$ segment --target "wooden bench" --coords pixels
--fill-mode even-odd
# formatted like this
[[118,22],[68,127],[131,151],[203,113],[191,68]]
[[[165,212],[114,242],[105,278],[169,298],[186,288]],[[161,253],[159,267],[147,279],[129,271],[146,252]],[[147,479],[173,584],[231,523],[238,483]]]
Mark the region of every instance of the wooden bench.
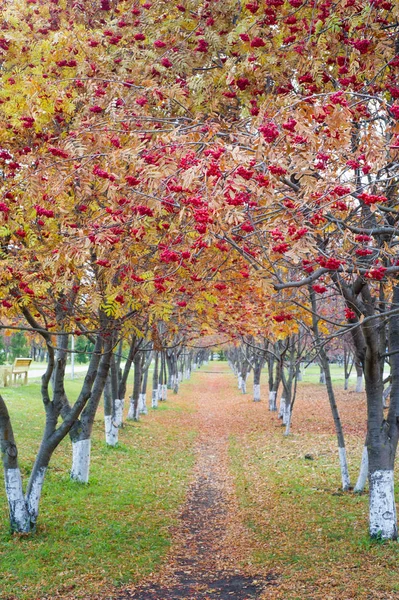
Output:
[[26,385],[28,382],[28,372],[30,365],[32,361],[32,358],[16,358],[11,368],[6,368],[3,373],[4,387],[6,387],[12,383],[12,377],[14,377],[14,385],[17,381],[17,377],[20,378],[24,374],[24,384]]

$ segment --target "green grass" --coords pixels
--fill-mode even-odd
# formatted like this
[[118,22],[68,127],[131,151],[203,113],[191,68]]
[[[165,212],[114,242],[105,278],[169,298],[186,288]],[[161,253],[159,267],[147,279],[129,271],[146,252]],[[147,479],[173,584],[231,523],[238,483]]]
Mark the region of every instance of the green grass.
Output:
[[[102,415],[98,415],[94,427],[89,485],[82,485],[70,481],[71,445],[68,437],[55,452],[46,477],[41,501],[37,533],[30,537],[10,536],[8,528],[8,511],[4,492],[0,497],[0,582],[1,598],[33,599],[45,594],[70,593],[79,598],[87,597],[89,591],[94,592],[109,584],[117,585],[136,580],[151,572],[165,556],[171,541],[169,529],[175,521],[179,507],[184,500],[188,477],[193,463],[193,444],[195,433],[182,427],[180,419],[184,419],[187,409],[180,401],[172,400],[164,404],[137,423],[128,423],[120,433],[120,445],[116,448],[107,448],[104,442]],[[20,464],[24,479],[28,476],[40,441],[44,420],[38,384],[31,383],[27,386],[8,388],[2,391],[10,410],[19,451]],[[72,400],[78,393],[82,380],[67,381],[68,391]]]
[[[399,558],[399,543],[371,540],[367,534],[368,494],[341,493],[340,477],[335,438],[322,433],[316,443],[315,434],[296,434],[286,438],[279,432],[268,431],[265,435],[254,433],[247,436],[233,437],[230,441],[230,455],[240,506],[247,526],[253,533],[255,539],[252,560],[258,566],[278,573],[285,587],[282,597],[286,600],[297,598],[391,598],[383,594],[399,589],[396,570]],[[350,457],[360,457],[362,440],[349,437],[347,444]],[[304,456],[317,442],[317,449],[313,460],[306,460]],[[358,465],[354,460],[351,466],[352,475],[356,476]],[[329,587],[323,592],[325,581]],[[302,590],[297,597],[296,589]]]
[[[319,366],[315,364],[310,364],[306,369],[302,369],[303,377],[302,381],[305,383],[319,384],[320,370]],[[331,375],[333,383],[340,385],[343,387],[344,383],[344,368],[336,364],[330,364]],[[356,372],[353,367],[350,378],[350,388],[354,387],[356,383]],[[267,369],[268,368],[264,369],[264,373],[267,373]],[[264,381],[266,381],[266,375],[264,375]]]

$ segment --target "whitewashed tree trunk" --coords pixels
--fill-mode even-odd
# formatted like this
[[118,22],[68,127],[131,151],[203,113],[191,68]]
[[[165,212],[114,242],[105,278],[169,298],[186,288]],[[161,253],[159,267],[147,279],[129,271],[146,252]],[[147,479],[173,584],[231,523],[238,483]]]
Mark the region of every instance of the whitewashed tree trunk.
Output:
[[117,424],[115,419],[113,419],[111,415],[104,415],[105,430],[105,434],[106,444],[113,447],[117,445],[118,441],[119,428]]
[[37,471],[33,480],[31,483],[29,495],[26,498],[28,512],[30,516],[32,522],[36,523],[39,508],[39,504],[46,471],[46,467],[40,467]]
[[253,388],[254,398],[254,402],[260,402],[261,398],[260,389],[260,384],[254,384]]
[[280,405],[278,414],[278,418],[283,418],[285,413],[285,406],[286,402],[284,397],[282,396],[280,400]]
[[370,517],[370,536],[385,539],[397,539],[397,529],[396,508],[394,496],[394,474],[393,470],[377,470],[370,474],[369,480],[370,490],[369,519]]
[[299,382],[303,380],[303,374],[301,369],[299,369],[298,372],[297,377],[297,381]]
[[348,390],[349,386],[349,378],[345,378],[344,385],[344,390]]
[[165,384],[164,383],[161,387],[161,398],[159,398],[163,401],[166,401],[167,399],[167,385]]
[[368,450],[366,444],[363,449],[360,468],[358,479],[354,489],[354,491],[358,493],[363,492],[365,487],[368,475]]
[[31,522],[24,496],[22,484],[22,480],[19,468],[13,468],[4,470],[6,493],[9,507],[11,531],[16,531],[24,533],[29,533],[31,530]]
[[277,393],[276,391],[270,391],[269,394],[269,410],[272,411],[276,411],[277,409],[276,399]]
[[134,400],[132,396],[130,399],[128,414],[127,417],[128,420],[134,420],[135,416],[135,413]]
[[362,392],[363,377],[361,376],[357,376],[355,392],[359,393]]
[[133,420],[135,421],[139,421],[140,414],[139,405],[139,401],[136,406],[134,411],[134,415]]
[[238,388],[241,392],[242,388],[242,378],[241,374],[239,375],[238,376]]
[[139,410],[140,414],[144,414],[144,415],[148,414],[148,412],[146,402],[146,394],[142,393],[141,392],[139,399]]
[[350,486],[350,479],[348,466],[347,459],[346,450],[343,446],[338,448],[339,454],[340,468],[341,472],[342,488],[345,491],[349,490]]
[[290,435],[291,415],[291,405],[286,403],[283,419],[283,424],[287,426],[286,427],[284,434],[286,436]]
[[115,412],[114,421],[117,427],[122,427],[123,423],[124,398],[120,399],[115,399],[114,402],[114,410]]
[[152,392],[152,400],[151,405],[154,409],[158,407],[158,388],[154,388]]
[[243,394],[246,394],[247,391],[246,386],[246,379],[242,377],[241,380],[241,390]]
[[37,469],[33,479],[30,482],[30,493],[24,496],[20,468],[4,469],[6,493],[9,507],[11,530],[21,533],[31,533],[35,528],[39,511],[39,504],[46,471],[46,467],[42,467]]
[[179,371],[178,376],[178,383],[180,384],[183,380],[183,372],[181,371]]
[[197,363],[195,361],[193,364],[193,370],[196,370],[198,367]]
[[289,423],[291,415],[291,405],[285,401],[284,404],[284,413],[283,411],[282,419],[283,425],[287,425]]
[[89,478],[90,457],[91,443],[90,438],[88,439],[72,442],[72,460],[71,479],[83,483],[87,483]]

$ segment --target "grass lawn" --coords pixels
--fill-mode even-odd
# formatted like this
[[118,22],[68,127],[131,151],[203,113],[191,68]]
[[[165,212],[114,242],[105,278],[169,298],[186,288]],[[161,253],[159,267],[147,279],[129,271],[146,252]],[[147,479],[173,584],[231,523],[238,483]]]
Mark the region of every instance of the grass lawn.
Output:
[[[11,536],[8,529],[8,510],[4,492],[0,496],[0,596],[2,600],[14,598],[21,600],[35,599],[45,595],[82,598],[113,584],[121,584],[139,579],[155,569],[165,555],[170,543],[170,527],[174,523],[185,496],[187,481],[193,462],[193,444],[195,432],[181,425],[191,407],[186,393],[184,399],[175,396],[137,423],[127,423],[120,433],[120,445],[116,448],[106,448],[104,441],[102,410],[97,415],[93,434],[90,484],[83,485],[70,481],[71,449],[69,438],[65,439],[53,456],[46,478],[41,499],[37,533],[31,537]],[[25,481],[29,474],[40,440],[44,419],[38,382],[24,386],[3,389],[1,392],[7,401],[18,445],[20,465]],[[83,379],[67,380],[67,388],[72,400],[78,393]],[[190,387],[191,381],[182,386]]]
[[[324,386],[318,384],[318,366],[309,366],[303,381],[299,383],[290,436],[286,437],[276,414],[268,411],[266,374],[261,381],[262,403],[252,402],[252,374],[248,382],[248,394],[244,396],[237,390],[237,381],[224,361],[203,368],[204,374],[184,382],[178,397],[171,394],[168,401],[137,423],[128,423],[121,432],[119,448],[108,449],[103,442],[103,415],[99,411],[94,430],[90,484],[81,486],[69,480],[71,453],[69,438],[55,452],[44,486],[37,534],[31,537],[9,536],[5,494],[0,494],[0,600],[22,600],[87,598],[89,592],[105,599],[111,597],[110,587],[138,581],[151,572],[157,572],[171,543],[171,526],[176,523],[192,470],[196,420],[191,418],[194,404],[214,383],[213,377],[220,378],[222,394],[232,401],[231,410],[239,421],[230,435],[230,468],[234,478],[241,520],[252,534],[247,556],[239,556],[243,564],[251,564],[261,576],[270,575],[270,584],[261,600],[399,600],[399,581],[397,575],[399,543],[370,541],[367,531],[368,496],[340,492],[340,474],[334,429]],[[31,384],[2,390],[12,414],[24,479],[28,476],[44,423],[38,383]],[[344,391],[339,368],[333,364],[337,401],[346,438],[349,467],[353,484],[356,480],[364,441],[366,420],[365,394],[350,391]],[[78,394],[82,379],[66,381],[71,399]],[[203,383],[200,389],[196,387],[199,377]]]
[[[236,489],[244,521],[252,531],[254,541],[252,555],[252,563],[274,575],[278,584],[265,598],[289,600],[351,600],[399,599],[399,582],[397,571],[399,556],[399,542],[371,540],[368,535],[368,494],[343,493],[340,488],[341,483],[336,439],[324,386],[311,383],[317,377],[319,368],[309,367],[303,381],[298,386],[298,394],[293,415],[292,434],[286,438],[276,414],[265,410],[262,431],[257,427],[230,438],[231,467],[235,475]],[[345,434],[350,472],[352,483],[356,482],[364,440],[366,418],[365,395],[343,390],[337,368],[333,365],[337,401]],[[267,377],[263,379],[263,399],[267,398]],[[248,396],[252,391],[251,378],[248,387]]]

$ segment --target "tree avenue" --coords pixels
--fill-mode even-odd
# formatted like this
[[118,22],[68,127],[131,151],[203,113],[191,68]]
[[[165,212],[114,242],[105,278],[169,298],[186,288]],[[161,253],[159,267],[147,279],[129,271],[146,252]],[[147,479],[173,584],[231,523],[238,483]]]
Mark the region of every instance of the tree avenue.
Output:
[[[356,364],[363,367],[367,401],[367,451],[370,492],[370,535],[397,538],[393,470],[399,433],[399,300],[397,243],[399,128],[399,7],[388,0],[331,2],[270,0],[266,2],[204,1],[124,1],[14,0],[1,9],[0,168],[1,311],[2,327],[21,327],[40,334],[46,343],[50,360],[41,386],[47,426],[25,495],[23,491],[12,429],[5,402],[0,400],[2,454],[13,530],[30,532],[35,526],[42,483],[52,452],[68,433],[84,454],[74,451],[78,466],[71,472],[88,474],[89,443],[93,418],[105,386],[107,428],[126,391],[126,378],[132,363],[138,373],[130,416],[136,418],[149,362],[144,355],[153,349],[164,387],[167,365],[176,385],[192,330],[203,336],[216,331],[238,342],[244,339],[252,352],[240,358],[240,385],[245,387],[246,372],[252,365],[258,376],[265,361],[278,369],[270,382],[270,406],[273,411],[280,378],[284,392],[284,417],[288,431],[305,340],[309,341],[327,377],[328,397],[334,414],[344,488],[349,488],[343,437],[328,375],[328,341],[344,335],[351,340]],[[82,391],[72,404],[65,395],[64,382],[68,335],[86,335],[94,345]],[[384,365],[388,360],[391,373],[389,410],[384,415]],[[128,367],[120,379],[120,340],[129,340]]]

